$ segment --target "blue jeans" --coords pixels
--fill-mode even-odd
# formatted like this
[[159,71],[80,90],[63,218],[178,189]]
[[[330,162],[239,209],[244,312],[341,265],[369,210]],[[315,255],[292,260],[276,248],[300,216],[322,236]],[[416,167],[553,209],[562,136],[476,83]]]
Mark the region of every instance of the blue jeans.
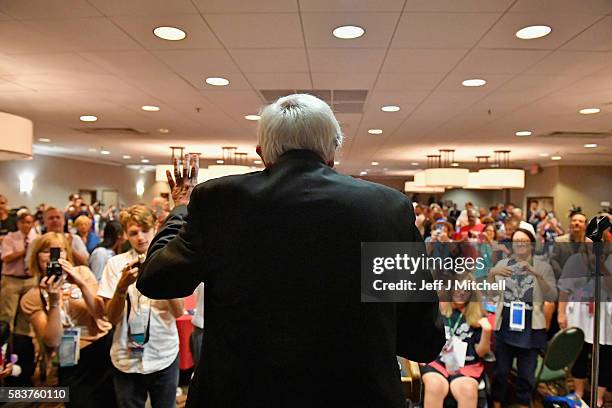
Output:
[[496,364],[494,370],[492,389],[492,400],[504,403],[507,402],[506,397],[506,392],[508,383],[508,379],[514,358],[517,357],[517,378],[515,399],[517,404],[530,406],[533,392],[535,388],[535,370],[537,363],[537,358],[539,350],[534,348],[530,349],[521,348],[507,344],[498,340],[495,347]]
[[118,407],[121,408],[144,408],[147,398],[147,392],[150,396],[152,408],[173,408],[176,404],[176,392],[178,385],[179,375],[178,354],[175,361],[168,367],[160,371],[148,374],[126,373],[120,371],[115,368],[114,378],[113,379]]

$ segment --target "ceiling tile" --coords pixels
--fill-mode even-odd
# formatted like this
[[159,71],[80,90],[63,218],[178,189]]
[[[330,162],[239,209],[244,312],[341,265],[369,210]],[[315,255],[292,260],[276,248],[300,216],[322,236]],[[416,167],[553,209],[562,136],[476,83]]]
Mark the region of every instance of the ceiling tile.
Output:
[[612,3],[608,0],[591,0],[587,1],[581,0],[541,0],[537,1],[525,0],[518,0],[511,9],[511,12],[531,13],[535,12],[542,13],[548,13],[552,10],[562,13],[575,13],[598,14],[602,15],[605,14],[612,13]]
[[132,15],[160,15],[165,16],[175,14],[180,14],[197,13],[198,11],[189,0],[174,0],[170,1],[164,0],[131,0],[127,1],[121,0],[89,0],[95,7],[107,16]]
[[67,72],[66,73],[42,74],[13,75],[4,77],[12,82],[37,91],[70,91],[91,90],[115,88],[128,87],[125,82],[113,75],[91,74]]
[[312,72],[327,72],[350,73],[374,73],[379,71],[385,52],[384,50],[374,49],[363,49],[359,50],[349,49],[311,49],[309,55]]
[[603,69],[607,66],[612,67],[612,52],[595,52],[573,51],[556,51],[534,66],[529,69],[525,74],[544,75],[548,74],[553,75],[562,75],[574,77],[582,77]]
[[[221,48],[221,46],[207,25],[199,14],[177,14],[173,15],[119,16],[110,18],[144,47],[153,50],[174,49],[215,48]],[[185,39],[178,41],[169,41],[158,38],[153,34],[153,30],[159,26],[167,26],[169,21],[172,21],[172,26],[182,29],[187,35]]]
[[202,13],[273,13],[296,12],[298,11],[296,0],[260,0],[252,2],[241,0],[194,0],[194,3]]
[[72,72],[95,73],[105,73],[104,69],[96,64],[88,61],[76,53],[55,53],[51,54],[13,54],[9,56],[0,56],[0,75],[7,74],[11,74],[15,75],[22,74],[45,74],[55,72]]
[[465,12],[476,13],[500,12],[504,11],[512,4],[513,0],[464,0],[460,1],[452,0],[440,0],[436,1],[424,0],[412,0],[407,2],[404,11],[409,12],[452,12],[467,13]]
[[299,48],[304,46],[299,19],[297,13],[281,13],[279,14],[206,14],[205,18],[226,48]]
[[476,74],[514,74],[519,73],[532,66],[549,54],[549,51],[533,50],[491,50],[475,49],[470,52],[452,72],[478,75]]
[[6,92],[27,91],[31,91],[31,89],[17,84],[9,81],[10,80],[4,79],[0,76],[0,92],[4,93]]
[[[510,48],[555,49],[588,27],[599,19],[598,15],[575,13],[561,13],[557,11],[547,10],[547,11],[527,13],[507,13],[500,20],[487,34],[478,45],[479,48]],[[552,27],[552,32],[545,37],[531,40],[524,40],[518,39],[515,35],[518,30],[527,26],[536,25],[540,25],[545,24]]]
[[16,19],[22,20],[44,18],[48,19],[53,18],[72,18],[101,16],[100,12],[93,7],[85,0],[62,0],[61,3],[45,0],[4,0],[0,2],[0,12],[4,13]]
[[312,75],[314,89],[370,89],[372,86],[376,77],[376,73],[319,73],[313,72]]
[[307,73],[245,73],[244,75],[255,89],[311,89],[311,84],[310,75]]
[[452,92],[456,92],[460,95],[467,97],[471,95],[484,95],[494,91],[497,88],[512,78],[513,76],[509,74],[490,74],[482,75],[480,79],[486,80],[486,84],[484,86],[476,87],[466,87],[462,85],[462,81],[468,79],[474,79],[475,76],[453,72],[452,74],[448,75],[440,85],[438,89],[444,92],[448,91]]
[[157,77],[171,72],[171,68],[147,51],[112,51],[110,52],[89,52],[80,54],[85,60],[89,61],[101,69],[121,76],[125,78],[144,77]]
[[392,48],[424,48],[453,49],[470,48],[475,45],[481,37],[495,22],[499,16],[499,13],[404,13],[401,20],[392,44]]
[[[612,51],[612,41],[603,41],[603,39],[608,39],[612,38],[612,16],[608,16],[573,39],[561,48],[565,50],[579,50],[608,51]],[[612,4],[609,0],[607,4]]]
[[195,50],[178,50],[154,51],[154,55],[158,57],[176,72],[182,75],[199,75],[202,81],[207,77],[225,77],[229,73],[235,73],[240,71],[225,50],[201,49]]
[[307,12],[340,12],[344,13],[349,12],[401,12],[404,2],[403,0],[337,0],[333,1],[325,0],[300,0],[300,9],[302,13]]
[[32,30],[30,26],[23,22],[19,21],[0,21],[0,48],[2,52],[7,54],[20,53],[42,53],[65,52],[73,51],[72,46],[57,35],[46,35],[36,30]]
[[46,39],[45,43],[50,43],[59,42],[73,51],[122,50],[140,49],[139,45],[120,29],[107,19],[103,17],[95,17],[91,18],[87,18],[52,20],[29,20],[23,23],[30,30],[40,32]]
[[390,91],[394,90],[399,91],[421,91],[434,89],[440,82],[445,75],[441,73],[436,73],[426,74],[422,73],[416,74],[405,74],[381,73],[376,83],[375,89],[381,91]]
[[229,52],[243,72],[258,73],[303,73],[308,72],[308,67],[305,50],[302,48],[294,49],[235,49],[229,50]]
[[455,50],[445,49],[434,50],[426,49],[411,49],[391,48],[388,53],[381,72],[390,73],[446,73],[454,67],[465,54],[468,50],[460,49]]
[[[390,41],[399,17],[399,13],[307,13],[302,15],[306,45],[310,48],[387,48]],[[348,24],[347,23],[365,28],[365,34],[361,37],[349,40],[335,38],[332,34],[333,29],[339,26]]]

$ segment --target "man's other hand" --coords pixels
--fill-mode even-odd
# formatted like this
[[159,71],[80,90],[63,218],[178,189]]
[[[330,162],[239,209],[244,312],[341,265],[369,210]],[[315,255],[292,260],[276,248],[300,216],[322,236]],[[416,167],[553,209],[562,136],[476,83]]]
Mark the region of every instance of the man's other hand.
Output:
[[188,205],[191,193],[198,182],[197,181],[199,169],[199,156],[196,154],[185,154],[182,160],[175,158],[174,163],[174,178],[169,170],[166,171],[166,175],[170,186],[172,198],[176,206],[183,205]]

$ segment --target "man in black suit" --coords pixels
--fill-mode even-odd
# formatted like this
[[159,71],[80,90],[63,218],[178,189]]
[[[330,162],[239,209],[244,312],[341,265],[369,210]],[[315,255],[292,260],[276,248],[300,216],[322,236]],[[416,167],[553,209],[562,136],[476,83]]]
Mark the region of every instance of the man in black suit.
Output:
[[197,178],[197,166],[184,163],[182,174],[175,161],[175,180],[168,176],[176,206],[150,246],[146,262],[142,266],[136,287],[150,298],[174,298],[190,295],[201,281],[206,284],[204,336],[201,359],[190,387],[187,406],[192,407],[352,407],[404,408],[405,401],[401,386],[396,354],[417,361],[429,362],[437,356],[443,345],[444,335],[436,324],[438,303],[360,303],[360,250],[362,242],[421,242],[410,201],[401,193],[386,187],[339,174],[333,169],[335,152],[342,142],[340,127],[328,105],[311,95],[289,95],[266,107],[262,113],[258,129],[259,144],[257,150],[267,168],[263,171],[211,180],[193,188]]

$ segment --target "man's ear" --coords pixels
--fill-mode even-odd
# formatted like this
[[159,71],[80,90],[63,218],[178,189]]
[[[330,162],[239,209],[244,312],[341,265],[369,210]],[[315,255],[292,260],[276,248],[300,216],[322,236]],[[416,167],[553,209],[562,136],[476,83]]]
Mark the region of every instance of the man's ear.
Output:
[[260,145],[257,145],[256,148],[256,152],[260,158],[261,158],[262,162],[267,169],[268,165],[265,160],[263,154],[262,150]]
[[335,162],[333,159],[331,160],[326,162],[326,166],[327,165],[332,168],[334,168]]

